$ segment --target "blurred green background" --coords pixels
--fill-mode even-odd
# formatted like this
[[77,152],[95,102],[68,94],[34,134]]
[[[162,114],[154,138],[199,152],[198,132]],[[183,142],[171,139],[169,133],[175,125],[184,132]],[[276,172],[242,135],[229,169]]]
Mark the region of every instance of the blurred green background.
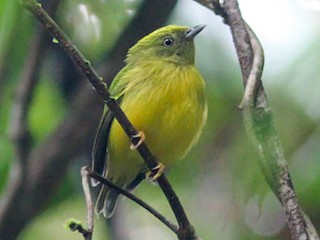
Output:
[[[198,233],[203,239],[290,239],[282,208],[268,187],[259,169],[255,153],[246,136],[240,112],[237,108],[243,93],[242,80],[229,29],[222,20],[207,9],[193,1],[181,0],[175,6],[172,12],[162,25],[169,24],[188,25],[207,24],[206,28],[196,39],[196,62],[206,81],[209,109],[208,121],[199,143],[185,159],[172,169],[168,176]],[[320,150],[319,146],[320,90],[320,27],[319,5],[306,5],[312,1],[238,0],[243,16],[256,33],[264,47],[266,59],[263,81],[287,157],[293,182],[301,205],[318,229],[320,229],[320,211],[319,207],[320,185]],[[140,32],[144,29],[128,29],[132,20],[138,15],[144,0],[103,0],[97,1],[75,0],[59,1],[54,17],[102,76],[117,57],[124,59],[113,49],[120,44],[118,40],[125,33]],[[13,145],[9,136],[15,92],[28,61],[27,57],[35,53],[31,46],[38,33],[39,25],[32,15],[21,8],[18,1],[1,0],[0,8],[0,198],[6,194],[9,173],[16,158]],[[38,67],[37,84],[34,90],[27,118],[32,139],[31,148],[40,148],[71,117],[67,114],[76,109],[79,94],[96,95],[91,87],[59,48],[47,35],[43,40],[47,43],[42,48],[45,53]],[[30,220],[19,236],[19,240],[40,239],[83,239],[79,234],[70,232],[62,227],[68,218],[85,219],[85,206],[81,187],[80,168],[90,163],[90,150],[95,130],[91,130],[86,137],[86,148],[80,149],[75,148],[65,174],[62,179],[52,191],[40,214]],[[101,217],[96,220],[94,239],[154,239],[176,239],[175,235],[143,209],[126,199],[118,207],[115,217],[108,223]],[[135,193],[170,218],[174,219],[166,201],[158,187],[144,182]],[[63,153],[78,140],[74,139],[64,144],[64,148],[56,148]],[[94,109],[102,110],[102,102],[97,99]],[[98,118],[93,117],[91,129],[96,129]],[[90,106],[85,112],[90,118],[91,110]],[[81,125],[77,131],[84,131]],[[159,5],[166,12],[165,6]]]

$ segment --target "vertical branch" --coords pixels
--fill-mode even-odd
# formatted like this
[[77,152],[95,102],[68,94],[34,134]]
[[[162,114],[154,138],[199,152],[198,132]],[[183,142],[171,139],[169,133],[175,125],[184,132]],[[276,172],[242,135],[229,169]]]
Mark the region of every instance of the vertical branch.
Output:
[[263,67],[263,52],[260,44],[253,32],[243,20],[236,0],[226,0],[224,3],[224,8],[227,14],[231,30],[243,76],[245,88],[245,94],[242,102],[244,123],[248,134],[252,141],[258,153],[261,166],[267,180],[271,185],[274,192],[284,207],[287,215],[289,228],[291,233],[292,239],[319,239],[310,221],[305,217],[299,205],[291,179],[279,136],[275,126],[270,106],[269,105],[266,94],[262,85],[261,78]]
[[232,35],[242,73],[243,83],[245,87],[245,92],[240,107],[242,110],[244,123],[247,133],[255,148],[258,154],[259,165],[267,181],[275,194],[284,207],[288,220],[288,225],[291,233],[292,239],[299,240],[307,239],[318,240],[319,238],[309,218],[304,214],[299,205],[291,179],[279,136],[275,126],[271,110],[262,83],[261,78],[264,60],[263,51],[259,41],[251,29],[242,18],[238,5],[237,0],[225,0],[222,7],[217,0],[210,1],[206,0],[198,0],[196,1],[212,10],[224,18],[224,22],[229,25]]
[[94,225],[94,215],[93,206],[90,189],[89,184],[89,173],[86,168],[82,168],[81,170],[81,174],[82,184],[85,200],[87,208],[87,215],[86,220],[87,228],[84,235],[85,240],[91,240],[92,238],[93,231]]

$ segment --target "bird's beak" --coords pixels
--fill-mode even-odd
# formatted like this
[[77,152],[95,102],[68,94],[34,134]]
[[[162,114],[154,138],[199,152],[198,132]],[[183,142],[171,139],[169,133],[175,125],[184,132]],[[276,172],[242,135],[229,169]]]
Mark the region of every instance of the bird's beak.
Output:
[[191,40],[207,26],[205,25],[198,25],[189,29],[188,30],[186,33],[185,37],[187,40]]

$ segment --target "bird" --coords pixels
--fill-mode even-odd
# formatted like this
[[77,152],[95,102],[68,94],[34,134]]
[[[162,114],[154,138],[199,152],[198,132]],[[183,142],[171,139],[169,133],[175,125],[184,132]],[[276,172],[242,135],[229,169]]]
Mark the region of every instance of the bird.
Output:
[[[154,31],[141,39],[129,49],[125,61],[125,65],[114,78],[109,89],[112,97],[117,101],[129,120],[139,132],[138,136],[140,140],[138,144],[133,145],[110,110],[105,106],[93,144],[92,155],[92,170],[101,175],[116,185],[131,192],[145,179],[154,181],[164,172],[171,168],[178,160],[182,159],[197,142],[207,117],[207,104],[205,90],[205,83],[199,71],[195,65],[195,51],[194,38],[204,29],[206,25],[199,25],[192,27],[173,25],[168,25]],[[95,214],[110,218],[114,213],[120,194],[115,190],[106,186],[102,185],[95,206]],[[153,176],[136,149],[144,141],[156,159],[158,163],[156,176]],[[94,187],[100,184],[96,181],[92,181]]]

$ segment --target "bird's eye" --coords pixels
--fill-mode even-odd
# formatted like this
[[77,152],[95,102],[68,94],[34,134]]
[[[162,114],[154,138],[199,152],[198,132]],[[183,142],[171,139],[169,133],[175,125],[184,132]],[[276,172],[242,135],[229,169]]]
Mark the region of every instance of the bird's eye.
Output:
[[163,45],[166,47],[170,47],[174,44],[174,40],[171,38],[165,38],[163,41]]

